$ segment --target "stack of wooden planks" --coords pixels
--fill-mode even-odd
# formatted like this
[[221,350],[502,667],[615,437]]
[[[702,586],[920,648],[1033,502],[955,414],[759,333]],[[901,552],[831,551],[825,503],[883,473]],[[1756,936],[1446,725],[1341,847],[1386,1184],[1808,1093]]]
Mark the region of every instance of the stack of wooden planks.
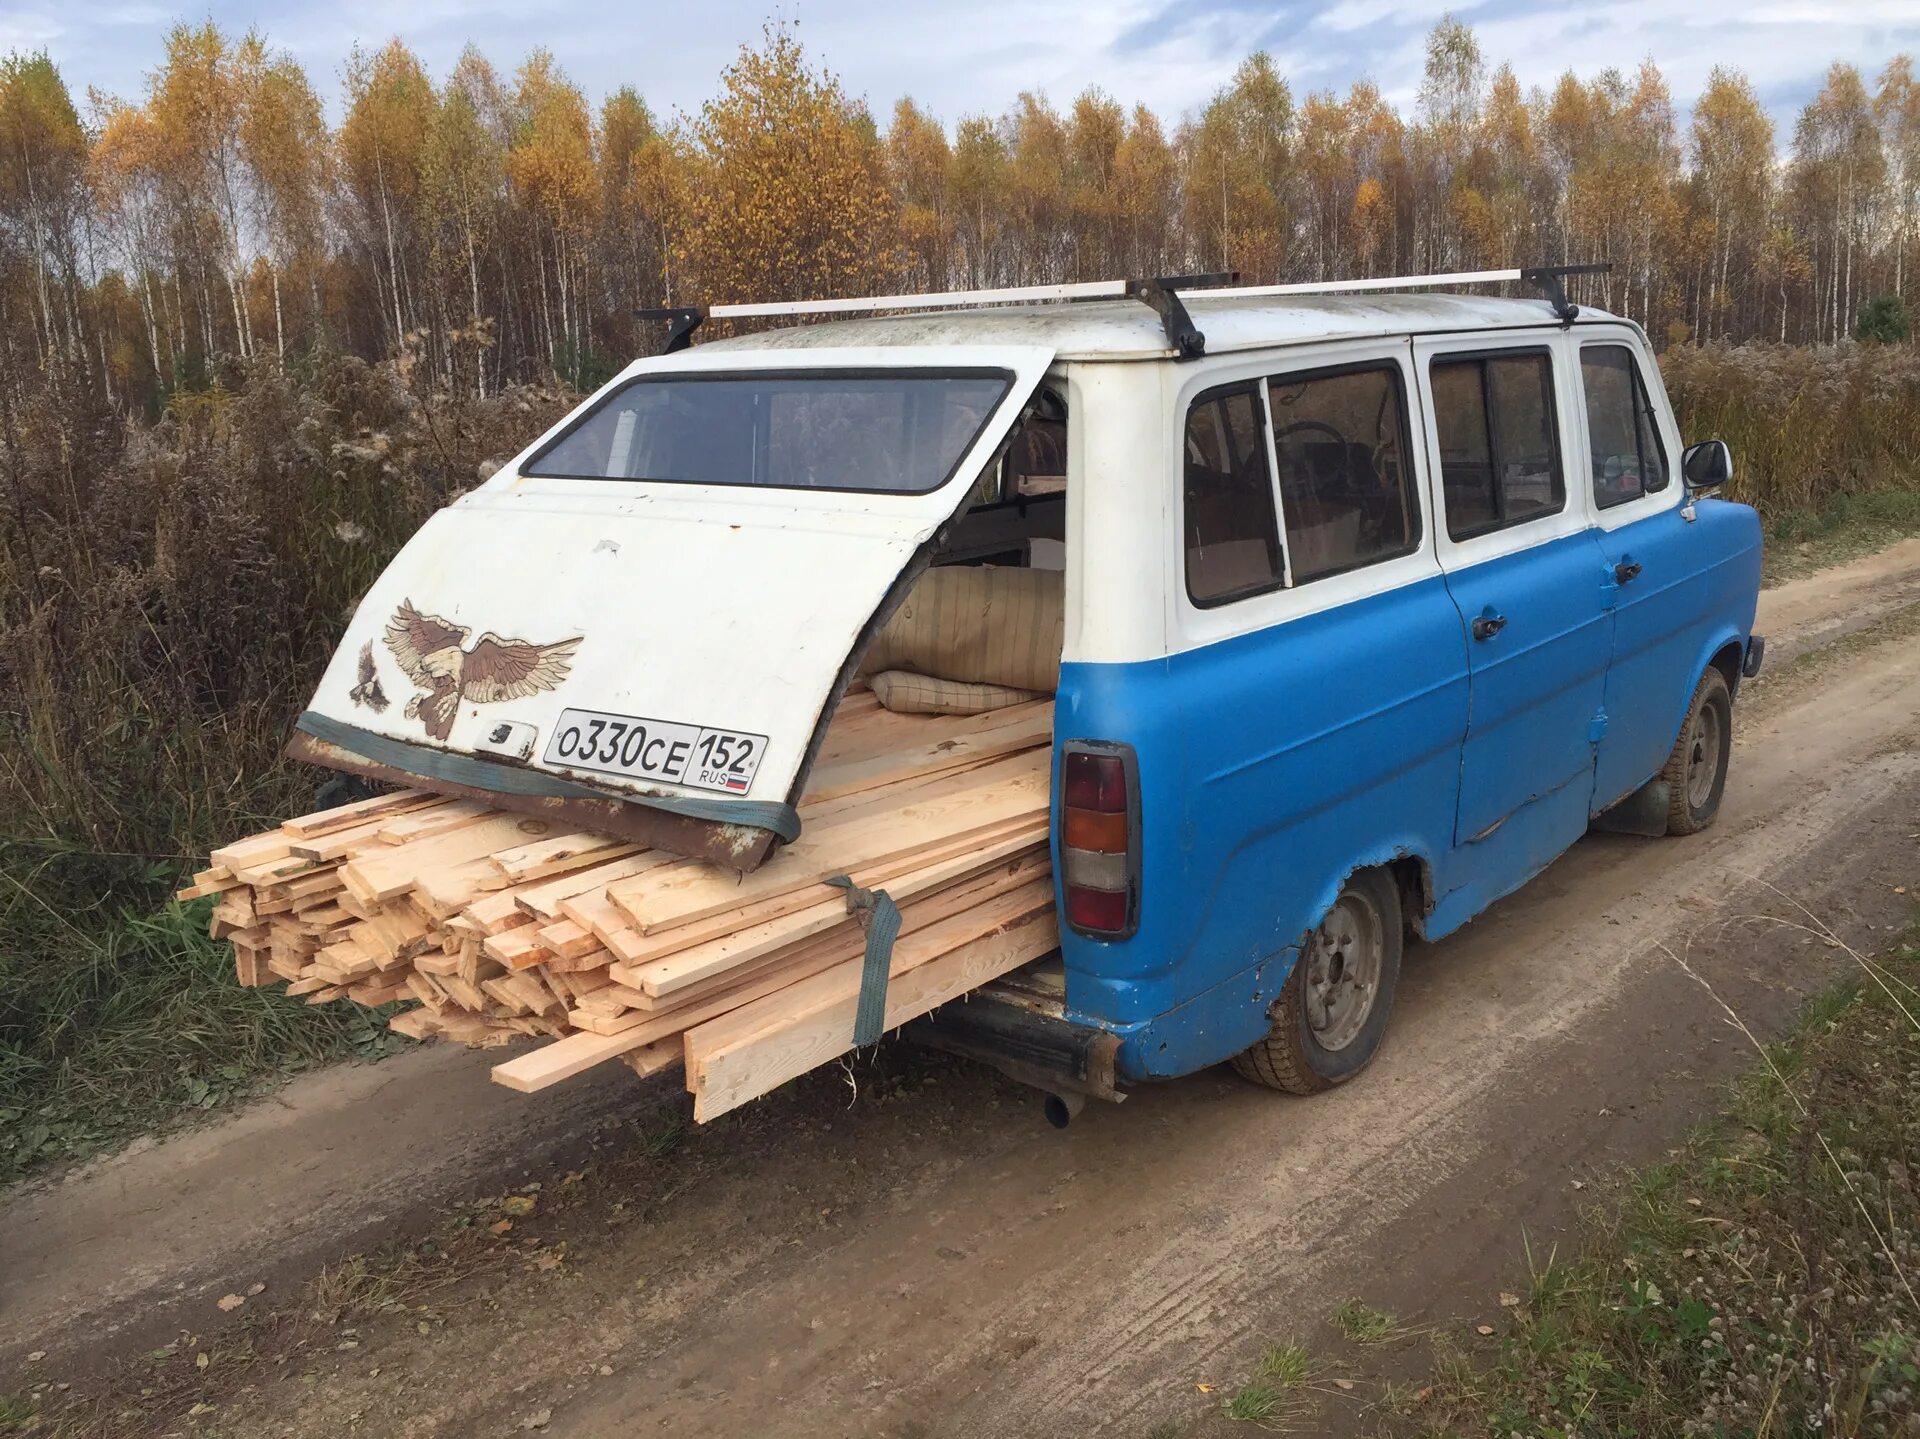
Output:
[[495,1081],[531,1093],[614,1058],[647,1075],[683,1061],[698,1120],[708,1120],[852,1049],[866,935],[832,876],[892,895],[903,914],[885,1002],[888,1028],[917,1016],[1055,948],[1057,941],[1047,843],[1052,703],[1041,700],[974,717],[895,716],[858,691],[836,710],[801,807],[803,833],[748,876],[537,818],[420,791],[403,791],[307,816],[217,850],[181,898],[216,896],[211,931],[232,944],[240,984],[285,984],[311,1003],[405,1004],[389,1023],[402,1033],[488,1045],[534,1036],[552,1041],[494,1067]]

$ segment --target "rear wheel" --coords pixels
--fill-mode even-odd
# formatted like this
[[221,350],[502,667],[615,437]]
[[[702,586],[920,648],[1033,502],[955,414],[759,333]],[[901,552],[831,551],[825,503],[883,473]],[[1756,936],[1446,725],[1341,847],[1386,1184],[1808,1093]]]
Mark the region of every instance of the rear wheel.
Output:
[[1725,677],[1718,668],[1709,666],[1695,690],[1686,720],[1661,776],[1669,787],[1668,834],[1689,835],[1704,829],[1715,820],[1724,793],[1732,735],[1731,694]]
[[1402,953],[1402,920],[1399,890],[1385,871],[1371,870],[1352,875],[1310,940],[1272,1009],[1273,1026],[1269,1035],[1232,1060],[1235,1070],[1256,1083],[1294,1094],[1318,1093],[1350,1079],[1370,1062],[1379,1049],[1390,1012]]

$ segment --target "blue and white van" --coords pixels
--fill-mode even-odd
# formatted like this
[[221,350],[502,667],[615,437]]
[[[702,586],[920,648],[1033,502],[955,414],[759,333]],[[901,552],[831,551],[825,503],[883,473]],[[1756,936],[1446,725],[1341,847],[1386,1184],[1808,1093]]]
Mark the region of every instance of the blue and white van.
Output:
[[[1357,1074],[1382,1043],[1405,936],[1440,937],[1527,882],[1609,811],[1643,830],[1687,834],[1713,822],[1726,780],[1734,698],[1763,653],[1752,631],[1762,551],[1755,511],[1703,495],[1732,474],[1724,444],[1684,444],[1645,335],[1635,323],[1567,304],[1549,274],[1550,300],[1143,284],[1048,288],[1044,304],[952,296],[953,306],[762,331],[640,361],[476,491],[433,519],[373,589],[303,723],[316,758],[369,754],[386,769],[585,806],[585,815],[640,814],[647,837],[752,863],[801,794],[827,718],[858,672],[862,649],[927,566],[982,562],[1058,570],[1066,609],[1055,713],[1054,856],[1062,941],[1057,963],[1001,989],[1000,999],[1056,1037],[986,1032],[975,1004],[944,1039],[1060,1090],[1097,1091],[1232,1060],[1250,1078],[1295,1093],[1324,1089]],[[415,642],[463,653],[446,685],[377,711],[354,698],[396,623]],[[594,718],[646,717],[658,746],[595,769],[571,762],[563,740]],[[471,656],[503,633],[545,656],[479,666]],[[812,307],[885,310],[880,300]]]

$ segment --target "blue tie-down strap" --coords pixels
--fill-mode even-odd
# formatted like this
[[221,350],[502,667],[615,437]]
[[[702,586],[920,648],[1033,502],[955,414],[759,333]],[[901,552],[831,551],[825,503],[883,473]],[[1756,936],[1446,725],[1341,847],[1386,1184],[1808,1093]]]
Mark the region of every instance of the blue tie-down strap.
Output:
[[845,890],[848,908],[865,932],[866,944],[853,1035],[854,1047],[863,1048],[877,1043],[884,1032],[887,994],[893,948],[901,927],[901,913],[895,901],[883,890],[869,890],[856,885],[848,874],[826,878],[825,883]]

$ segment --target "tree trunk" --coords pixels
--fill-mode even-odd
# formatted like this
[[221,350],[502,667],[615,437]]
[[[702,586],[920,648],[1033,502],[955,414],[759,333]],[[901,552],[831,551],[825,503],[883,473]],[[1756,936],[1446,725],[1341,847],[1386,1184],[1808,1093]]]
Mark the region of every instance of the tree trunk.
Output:
[[141,267],[141,303],[149,340],[150,358],[156,381],[160,382],[163,375],[160,357],[158,330],[151,288],[150,274],[146,268]]
[[241,296],[236,277],[230,273],[225,278],[235,325],[236,348],[243,358],[248,354]]
[[406,330],[401,307],[397,251],[390,199],[384,176],[384,157],[376,152],[376,174],[380,197],[391,287],[394,348],[398,348]]

